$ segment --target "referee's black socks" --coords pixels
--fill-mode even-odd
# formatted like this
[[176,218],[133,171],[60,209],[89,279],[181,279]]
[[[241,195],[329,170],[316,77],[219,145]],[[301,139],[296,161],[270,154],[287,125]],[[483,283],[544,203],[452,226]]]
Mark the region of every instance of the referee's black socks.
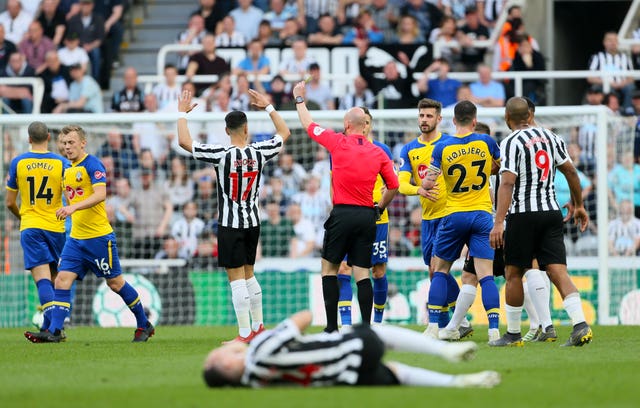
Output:
[[362,324],[369,325],[371,321],[371,316],[373,305],[373,290],[371,281],[369,277],[368,277],[357,282],[358,297],[358,301],[361,313],[362,319]]
[[338,331],[338,311],[339,289],[337,276],[333,275],[322,276],[322,285],[324,302],[327,321],[327,325],[325,329],[326,332]]

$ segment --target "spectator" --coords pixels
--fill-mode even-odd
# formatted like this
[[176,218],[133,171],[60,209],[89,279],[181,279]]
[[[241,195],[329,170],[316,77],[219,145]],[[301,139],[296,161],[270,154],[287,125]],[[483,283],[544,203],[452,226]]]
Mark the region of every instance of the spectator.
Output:
[[218,247],[218,242],[217,237],[213,232],[206,228],[205,228],[198,242],[198,247],[193,260],[196,267],[204,269],[211,269],[217,267]]
[[184,159],[180,157],[173,157],[170,162],[170,167],[168,179],[163,183],[163,190],[167,195],[173,207],[174,212],[177,214],[181,208],[189,202],[193,200],[195,192],[194,183],[188,173]]
[[501,107],[504,105],[505,97],[504,85],[491,79],[491,68],[487,65],[483,64],[479,64],[477,70],[479,80],[470,84],[470,89],[473,96],[472,102],[483,107]]
[[229,103],[230,110],[248,111],[251,109],[250,102],[250,96],[248,92],[250,88],[250,83],[246,74],[242,73],[237,75],[236,80],[236,85],[233,89]]
[[[192,79],[194,75],[220,75],[224,73],[230,72],[230,67],[227,61],[217,56],[215,52],[215,36],[212,34],[206,34],[202,40],[203,50],[190,57],[185,76],[190,80]],[[199,83],[195,85],[199,93],[208,87],[207,83]]]
[[531,37],[525,33],[523,20],[520,18],[514,18],[513,20],[509,20],[506,22],[502,33],[499,37],[495,47],[493,58],[493,67],[494,71],[508,71],[513,63],[521,39],[526,38],[535,50],[539,49],[537,42]]
[[[180,147],[178,143],[177,132],[177,124],[175,130],[169,135],[171,142],[170,144],[172,153],[182,156],[191,157],[191,155],[185,150]],[[200,138],[204,135],[202,122],[194,121],[189,121],[188,126],[191,134],[196,137]],[[207,102],[201,98],[193,98],[193,101],[196,105],[192,112],[197,113],[206,112]],[[178,100],[174,100],[163,108],[161,112],[168,113],[175,113],[177,110]],[[183,83],[181,88],[181,92],[187,90],[193,94],[195,94],[195,85],[191,82],[188,81]]]
[[66,20],[63,11],[58,7],[59,1],[57,0],[42,0],[40,13],[37,18],[43,28],[44,35],[53,41],[54,45],[57,47],[61,46],[64,37]]
[[289,153],[283,153],[279,155],[278,168],[274,169],[273,177],[279,177],[283,182],[284,187],[283,190],[284,195],[289,199],[295,194],[301,191],[302,184],[307,177],[307,173],[302,165],[294,161],[293,155]]
[[278,36],[274,33],[268,20],[264,20],[260,22],[258,30],[258,34],[256,38],[264,47],[273,46],[279,46],[281,43]]
[[20,51],[25,57],[28,64],[29,65],[34,68],[36,75],[40,74],[46,67],[45,62],[45,56],[48,51],[55,50],[56,48],[52,41],[43,35],[43,30],[41,24],[37,21],[33,21],[29,26],[29,28],[23,40],[20,42],[18,47]]
[[111,109],[116,112],[141,112],[145,110],[144,99],[144,93],[138,86],[138,78],[136,69],[133,67],[127,67],[124,72],[123,75],[124,88],[114,94],[112,98]]
[[193,15],[198,15],[202,17],[203,27],[209,32],[214,34],[217,33],[217,28],[218,24],[222,19],[225,16],[235,7],[237,2],[234,0],[223,0],[219,1],[213,0],[199,0],[200,8],[191,14]]
[[[178,34],[177,39],[178,44],[185,45],[198,45],[202,43],[202,40],[207,33],[205,29],[205,20],[200,14],[193,14],[189,20],[187,29]],[[182,52],[179,52],[177,67],[180,73],[184,73],[186,70],[189,62],[189,58],[197,52],[195,51],[186,51]],[[210,0],[201,0],[204,1],[212,1]]]
[[399,52],[398,57],[406,70],[406,74],[403,78],[400,73],[395,59],[390,60],[382,67],[383,78],[375,77],[376,72],[380,71],[379,68],[367,66],[365,62],[366,46],[360,46],[359,49],[360,54],[359,63],[360,74],[363,76],[378,99],[382,98],[383,105],[378,107],[378,109],[387,108],[393,109],[402,108],[409,108],[414,106],[414,100],[411,89],[413,83],[413,71],[409,66],[409,58],[405,53]]
[[267,198],[278,203],[280,210],[280,215],[285,216],[287,209],[290,204],[290,200],[283,194],[284,185],[283,181],[279,177],[273,176],[269,178],[266,188],[260,190],[262,196],[261,203],[262,207],[266,209]]
[[316,231],[314,225],[308,219],[303,216],[300,205],[296,203],[289,204],[287,211],[287,218],[292,222],[295,235],[291,240],[289,251],[289,257],[296,258],[308,257],[313,256],[316,245]]
[[[268,92],[271,102],[277,110],[281,109],[286,106],[292,104],[292,97],[291,92],[286,89],[286,83],[283,78],[283,77],[279,75],[275,75],[272,79],[270,83],[270,89]],[[257,87],[258,91],[262,88]],[[261,84],[259,82],[255,85]]]
[[431,44],[439,43],[440,45],[441,58],[446,59],[452,66],[457,65],[460,60],[461,47],[457,40],[458,39],[457,32],[457,27],[455,21],[452,17],[446,16],[441,20],[441,23],[439,27],[432,30],[428,39]]
[[404,236],[401,228],[395,226],[390,228],[389,233],[389,244],[388,252],[389,256],[396,257],[406,257],[410,255],[413,248],[411,243],[408,238]]
[[249,75],[268,75],[270,71],[270,61],[264,54],[264,46],[258,39],[254,39],[247,44],[247,55],[234,69],[232,74],[237,75],[243,73]]
[[[460,81],[448,77],[450,70],[450,64],[445,58],[435,60],[432,64],[427,67],[423,73],[423,76],[418,80],[417,84],[419,92],[426,97],[441,102],[443,106],[448,106],[456,103],[458,88],[462,85]],[[429,79],[431,73],[437,72],[437,77],[433,79]]]
[[54,50],[47,52],[45,59],[46,68],[40,75],[44,83],[44,92],[41,110],[42,113],[51,113],[58,104],[69,101],[69,87],[72,81],[68,67],[61,64],[58,52]]
[[80,39],[78,33],[68,31],[64,39],[64,46],[58,50],[58,55],[65,66],[70,67],[71,65],[80,64],[86,72],[89,62],[89,56],[84,48],[80,47]]
[[114,169],[113,173],[116,178],[123,177],[131,179],[134,171],[139,169],[139,164],[138,157],[134,150],[130,145],[129,140],[126,140],[125,137],[120,130],[114,128],[109,130],[106,136],[106,141],[97,149],[96,154],[97,156],[102,157],[109,156],[113,158],[114,164]]
[[85,71],[79,63],[68,68],[73,81],[69,88],[69,101],[57,105],[53,113],[104,113],[102,94],[99,85],[91,76],[85,75]]
[[133,256],[136,258],[149,259],[153,258],[160,248],[163,238],[169,233],[169,223],[171,219],[173,211],[173,207],[165,192],[157,186],[154,180],[155,174],[151,169],[143,168],[141,172],[141,184],[142,188],[137,190],[133,200],[134,206],[136,210],[136,221],[133,228]]
[[384,40],[384,33],[377,27],[376,27],[370,11],[367,9],[362,9],[359,13],[354,27],[347,31],[342,42],[344,44],[354,44],[358,41],[365,40],[370,44],[381,44]]
[[443,13],[433,4],[423,0],[407,0],[405,4],[400,9],[400,15],[411,15],[415,17],[419,24],[421,32],[428,38],[429,38],[431,31],[440,24],[440,20],[442,19]]
[[91,64],[91,76],[98,82],[100,78],[100,67],[102,59],[101,49],[101,45],[105,38],[105,27],[104,18],[100,15],[94,12],[94,4],[93,0],[80,0],[80,12],[76,14],[67,21],[67,31],[78,33],[80,40],[80,44],[85,50],[89,56]]
[[327,84],[320,81],[321,78],[320,67],[316,62],[309,65],[309,73],[310,79],[307,85],[306,98],[310,101],[312,101],[318,104],[321,110],[335,110],[335,104],[331,89]]
[[372,0],[369,9],[376,26],[384,33],[386,41],[390,42],[395,32],[393,28],[399,23],[399,8],[387,0]]
[[424,44],[426,40],[423,33],[421,32],[415,17],[411,15],[402,15],[400,18],[396,31],[391,38],[391,43],[404,44]]
[[288,256],[290,247],[291,240],[295,237],[292,221],[280,215],[279,206],[274,200],[268,200],[266,206],[267,218],[262,220],[260,226],[259,251],[262,257],[284,257]]
[[286,20],[283,29],[278,33],[277,37],[279,41],[279,45],[284,46],[290,46],[292,47],[295,42],[299,40],[306,42],[306,38],[302,33],[301,28],[299,24],[294,18],[289,18],[291,19]]
[[[481,23],[491,29],[493,29],[498,18],[506,1],[507,0],[476,0],[477,5],[480,19]],[[520,8],[511,7],[510,10],[513,10],[508,14],[515,16],[520,10]]]
[[178,241],[173,237],[168,237],[163,240],[162,249],[155,254],[154,259],[187,259],[182,256],[180,252],[180,245]]
[[342,44],[344,36],[340,32],[336,25],[336,22],[334,16],[327,14],[323,14],[318,21],[318,31],[308,34],[308,43],[314,45],[335,45]]
[[0,14],[0,24],[4,26],[5,35],[5,39],[10,41],[14,44],[19,44],[23,39],[34,17],[22,9],[22,6],[19,0],[7,0],[6,6],[6,10]]
[[115,186],[116,194],[109,197],[105,203],[108,213],[113,213],[113,219],[109,219],[117,235],[119,244],[118,251],[123,258],[129,258],[131,255],[132,233],[132,229],[136,219],[136,212],[132,201],[133,197],[130,184],[129,179],[122,177],[115,180]]
[[313,33],[318,31],[318,19],[324,14],[337,15],[338,5],[338,1],[332,0],[302,1],[298,0],[298,6],[297,21],[301,29],[308,33]]
[[[5,86],[1,88],[0,96],[2,95],[4,104],[16,113],[32,113],[33,107],[33,99],[31,87],[27,86]],[[1,76],[9,78],[32,77],[36,76],[33,67],[27,64],[24,55],[19,52],[15,52],[9,56],[9,61]]]
[[196,203],[192,201],[187,201],[182,208],[182,215],[173,224],[171,228],[171,236],[176,239],[179,245],[179,249],[178,253],[181,258],[188,259],[192,258],[197,253],[200,238],[205,228],[205,224],[203,220],[197,217],[198,209]]
[[9,60],[10,55],[16,52],[17,48],[14,43],[10,41],[5,38],[5,31],[4,26],[0,23],[0,72],[4,72],[6,66]]
[[291,58],[283,60],[281,63],[279,72],[281,76],[292,75],[298,75],[301,79],[309,69],[311,63],[316,62],[313,58],[307,55],[308,48],[305,40],[299,39],[294,41],[291,47],[293,54]]
[[[615,73],[609,84],[614,91],[620,94],[623,110],[630,113],[632,109],[631,100],[631,96],[634,89],[634,79],[627,74],[634,69],[630,57],[625,53],[619,50],[618,34],[615,32],[606,32],[603,40],[604,50],[592,55],[589,64],[589,70],[595,71]],[[590,77],[586,80],[591,84],[595,84],[599,85],[603,84],[603,77]]]
[[486,48],[473,47],[472,41],[477,40],[487,40],[490,36],[489,28],[480,22],[480,17],[476,6],[466,7],[464,16],[465,22],[458,31],[458,40],[462,46],[461,50],[460,59],[461,66],[459,70],[464,71],[476,71],[477,65],[483,62],[486,50]]
[[[132,126],[133,141],[134,151],[139,155],[142,149],[150,150],[155,161],[161,166],[165,166],[168,153],[169,136],[164,130],[166,125],[155,122],[135,122]],[[157,97],[152,93],[145,95],[144,100],[145,112],[154,113],[158,111]]]
[[101,61],[99,82],[102,89],[110,89],[111,69],[120,67],[120,47],[123,40],[124,34],[123,15],[125,10],[125,6],[129,0],[104,0],[97,3],[94,10],[98,15],[102,16],[105,21],[104,25],[105,39],[101,46]]
[[354,92],[348,93],[340,98],[339,106],[338,110],[347,110],[356,106],[364,106],[370,109],[376,108],[376,99],[372,91],[368,87],[367,81],[360,75],[354,79]]
[[175,103],[177,101],[181,91],[181,88],[177,82],[178,71],[177,67],[171,64],[166,64],[164,68],[164,82],[155,85],[152,91],[156,98],[159,110],[163,109],[168,105]]
[[196,204],[198,209],[198,217],[204,221],[206,225],[206,230],[213,230],[214,225],[217,221],[217,194],[215,186],[215,179],[213,175],[209,174],[201,174],[196,181],[197,189],[193,200]]
[[237,30],[244,35],[245,41],[247,42],[256,37],[258,32],[258,27],[263,18],[263,11],[260,9],[252,5],[252,0],[238,0],[238,7],[230,11],[229,15],[237,22]]
[[292,12],[291,8],[285,8],[285,0],[270,0],[270,10],[264,14],[263,19],[269,22],[272,29],[275,33],[279,33],[279,32],[284,26],[287,19],[296,17],[296,13]]
[[320,188],[320,179],[312,175],[306,179],[305,190],[292,196],[292,202],[299,204],[303,215],[306,218],[314,225],[315,231],[315,242],[317,248],[321,248],[324,234],[324,224],[327,219],[332,208],[332,202],[330,196],[323,194]]
[[609,252],[611,256],[636,256],[640,247],[640,220],[635,216],[632,201],[625,199],[619,203],[619,215],[610,222],[608,234],[609,238]]
[[[546,66],[544,56],[539,52],[534,50],[527,36],[523,36],[520,40],[518,48],[514,58],[510,71],[542,71],[546,70]],[[537,105],[543,105],[545,100],[544,87],[544,81],[540,79],[525,79],[523,82],[523,95],[529,98]],[[508,83],[512,89],[512,81]]]
[[609,110],[609,114],[616,116],[620,116],[621,110],[620,101],[617,94],[613,92],[609,92],[604,96],[603,103]]
[[[314,163],[310,173],[314,177],[320,179],[320,187],[323,193],[329,196],[331,188],[331,163],[329,159],[329,154],[324,146],[319,145],[316,151]],[[346,108],[343,110],[347,110],[350,108]],[[363,106],[361,105],[353,105],[356,106]]]
[[609,187],[613,192],[618,207],[623,200],[628,200],[632,202],[635,208],[635,214],[637,218],[640,214],[640,164],[634,162],[633,151],[625,151],[622,155],[621,163],[615,164],[613,168],[609,173],[608,178]]
[[234,18],[230,15],[228,15],[223,18],[221,25],[221,31],[216,35],[216,47],[244,47],[248,42],[244,36],[241,32],[236,30],[236,24]]

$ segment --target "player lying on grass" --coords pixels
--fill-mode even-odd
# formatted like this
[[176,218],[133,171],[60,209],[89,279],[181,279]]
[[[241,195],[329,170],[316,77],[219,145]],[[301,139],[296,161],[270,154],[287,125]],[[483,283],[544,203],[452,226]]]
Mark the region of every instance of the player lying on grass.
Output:
[[439,356],[451,362],[465,361],[474,357],[478,346],[472,342],[449,343],[435,339],[426,338],[419,333],[408,329],[386,325],[375,326],[357,325],[340,332],[309,334],[302,334],[312,321],[311,311],[301,311],[282,322],[278,326],[259,335],[249,344],[233,342],[214,349],[206,358],[204,368],[204,379],[209,387],[232,386],[247,386],[251,387],[280,386],[392,385],[455,387],[492,387],[500,383],[500,375],[493,371],[453,375],[436,372],[395,362],[381,362],[386,349]]

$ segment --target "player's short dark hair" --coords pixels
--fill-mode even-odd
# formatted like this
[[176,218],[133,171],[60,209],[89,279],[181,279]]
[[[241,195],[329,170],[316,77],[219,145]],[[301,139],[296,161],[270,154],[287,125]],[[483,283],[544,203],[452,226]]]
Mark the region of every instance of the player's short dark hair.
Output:
[[474,130],[476,133],[480,133],[490,135],[491,133],[490,126],[483,122],[477,122]]
[[371,120],[373,119],[372,114],[371,114],[369,109],[365,106],[360,106],[360,108],[364,111],[365,115],[367,115]]
[[418,110],[430,108],[434,108],[435,109],[437,114],[439,115],[440,114],[442,109],[442,105],[439,101],[427,98],[422,98],[418,103]]
[[526,101],[530,112],[535,113],[535,108],[536,110],[535,104],[531,99],[525,96],[521,97]]
[[204,370],[203,375],[205,383],[210,387],[215,387],[234,386],[239,384],[230,381],[224,372],[215,367],[209,367]]
[[35,143],[41,143],[47,140],[49,133],[47,125],[42,122],[38,121],[33,121],[28,127],[28,134],[31,141]]
[[463,126],[468,125],[476,118],[477,112],[477,107],[471,102],[466,100],[457,103],[454,108],[454,116],[456,123]]
[[62,135],[66,135],[72,132],[76,132],[80,138],[80,140],[86,140],[86,134],[84,130],[81,126],[77,125],[66,125],[60,130],[60,134]]
[[247,122],[247,117],[245,113],[241,111],[233,111],[228,113],[225,117],[225,121],[226,127],[230,130],[236,130],[244,126]]

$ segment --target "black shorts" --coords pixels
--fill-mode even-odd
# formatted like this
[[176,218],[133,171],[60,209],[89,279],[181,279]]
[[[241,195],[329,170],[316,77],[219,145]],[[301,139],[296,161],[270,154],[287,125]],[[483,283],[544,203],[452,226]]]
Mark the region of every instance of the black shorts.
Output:
[[563,217],[561,211],[546,211],[510,214],[507,218],[504,243],[505,259],[505,264],[525,268],[531,268],[533,258],[537,259],[540,269],[544,271],[549,264],[566,264],[566,252],[563,234]]
[[324,225],[325,231],[322,252],[322,258],[334,264],[340,264],[348,254],[348,265],[366,268],[371,268],[371,257],[376,231],[375,209],[366,207],[346,205],[335,205]]
[[[499,248],[494,250],[493,271],[493,276],[504,276],[505,274],[504,252],[502,248]],[[467,257],[464,262],[463,271],[474,274],[475,276],[476,272],[474,262],[474,257],[467,254]]]
[[361,338],[363,342],[362,358],[362,362],[358,372],[358,381],[356,385],[364,386],[375,385],[399,385],[398,380],[394,373],[381,361],[385,351],[385,347],[382,341],[368,325],[357,325],[353,327],[353,332],[346,335]]
[[237,268],[246,265],[255,265],[257,247],[259,240],[260,226],[246,229],[240,229],[218,226],[218,262],[220,266],[228,268]]

